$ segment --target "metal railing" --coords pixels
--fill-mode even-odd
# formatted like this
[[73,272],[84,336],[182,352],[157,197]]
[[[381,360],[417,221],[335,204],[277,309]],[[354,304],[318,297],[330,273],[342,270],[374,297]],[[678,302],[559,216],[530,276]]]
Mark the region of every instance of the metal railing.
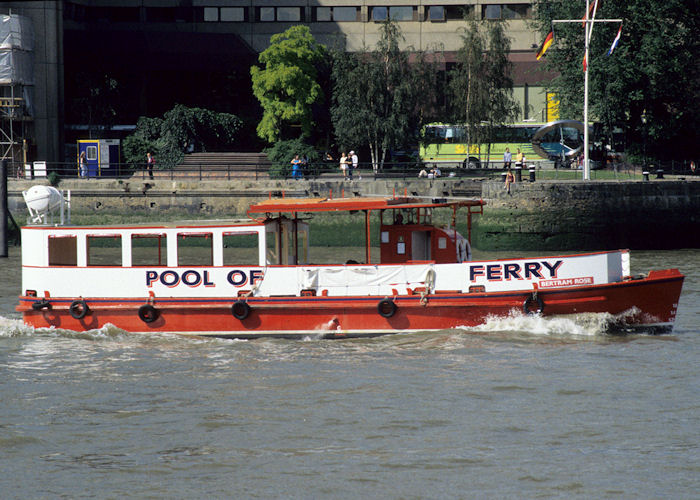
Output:
[[[8,178],[20,180],[37,179],[56,176],[61,179],[112,179],[167,180],[187,179],[196,180],[230,180],[295,179],[290,164],[209,164],[205,163],[179,166],[172,169],[154,168],[151,174],[146,164],[115,163],[89,167],[87,176],[81,176],[79,166],[74,162],[45,162],[45,166],[37,169],[32,165],[8,161]],[[700,176],[700,169],[692,170],[691,161],[669,161],[650,164],[645,167],[622,162],[608,165],[606,169],[592,170],[592,178],[607,179],[613,178],[640,177],[646,172],[653,178]],[[375,169],[371,163],[360,163],[358,168],[353,171],[353,179],[401,179],[436,178],[432,163],[423,164],[400,162],[385,162],[383,166]],[[440,166],[440,178],[499,178],[504,169],[503,162],[492,162],[476,168],[448,167]],[[297,178],[308,180],[328,179],[333,180],[343,179],[344,175],[337,162],[312,162],[299,170]],[[536,163],[537,169],[547,171],[546,178],[563,179],[576,178],[578,170],[564,168],[554,169],[552,162],[543,161]],[[523,168],[524,176],[528,168]]]

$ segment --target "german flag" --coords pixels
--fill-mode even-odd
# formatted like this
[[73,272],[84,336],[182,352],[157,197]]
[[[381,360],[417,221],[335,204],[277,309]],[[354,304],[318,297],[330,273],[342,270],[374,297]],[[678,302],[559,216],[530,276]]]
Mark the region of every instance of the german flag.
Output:
[[542,44],[538,50],[536,54],[536,59],[539,60],[545,53],[551,45],[553,41],[553,31],[550,31],[547,35],[545,39]]

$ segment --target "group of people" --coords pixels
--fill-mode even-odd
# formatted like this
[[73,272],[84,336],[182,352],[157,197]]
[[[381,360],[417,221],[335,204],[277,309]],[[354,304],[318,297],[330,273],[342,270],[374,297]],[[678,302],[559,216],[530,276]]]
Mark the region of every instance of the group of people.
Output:
[[419,178],[437,178],[441,176],[442,175],[440,170],[438,166],[436,164],[429,172],[424,169],[421,170],[418,175]]
[[339,164],[340,169],[343,174],[345,180],[353,180],[353,172],[358,168],[359,160],[357,154],[352,149],[347,156],[345,152],[342,152],[340,159]]
[[[509,148],[506,148],[503,160],[505,169],[510,169],[512,162],[512,154]],[[526,159],[523,153],[520,148],[517,148],[516,160],[515,165],[517,167],[523,167],[525,163]]]

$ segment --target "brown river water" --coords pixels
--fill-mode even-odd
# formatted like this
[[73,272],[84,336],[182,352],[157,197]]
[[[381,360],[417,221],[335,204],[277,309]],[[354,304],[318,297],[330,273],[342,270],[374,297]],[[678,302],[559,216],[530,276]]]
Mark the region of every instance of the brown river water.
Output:
[[23,325],[15,308],[20,287],[20,251],[11,247],[9,259],[0,259],[0,489],[3,498],[534,498],[698,498],[700,476],[700,250],[632,252],[632,271],[639,274],[651,268],[677,267],[687,274],[674,333],[662,336],[612,336],[601,332],[597,318],[551,319],[516,316],[494,320],[477,328],[349,340],[268,340],[240,341],[183,338],[171,335],[139,336],[108,327],[85,333],[56,330],[36,330]]

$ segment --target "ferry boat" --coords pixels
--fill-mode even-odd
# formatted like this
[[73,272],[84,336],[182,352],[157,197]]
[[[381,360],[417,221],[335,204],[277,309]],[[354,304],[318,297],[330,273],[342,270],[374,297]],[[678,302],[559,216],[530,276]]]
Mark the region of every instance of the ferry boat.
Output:
[[[268,336],[290,338],[320,337],[325,338],[368,337],[391,333],[425,331],[477,326],[492,317],[525,314],[563,316],[590,313],[604,314],[614,329],[660,333],[672,331],[684,277],[677,269],[653,270],[642,276],[631,276],[629,251],[621,250],[571,255],[480,261],[472,261],[470,242],[472,216],[484,212],[482,200],[426,199],[405,196],[338,198],[272,198],[250,206],[247,220],[135,226],[27,226],[22,228],[22,291],[17,308],[28,325],[84,331],[111,324],[126,331],[142,333],[163,332],[244,339]],[[337,258],[334,264],[314,263],[308,221],[316,212],[364,213],[364,257],[361,262]],[[468,238],[457,232],[457,221],[466,213]],[[439,210],[449,211],[443,225],[432,222]],[[371,246],[372,214],[378,238],[378,249]]]

